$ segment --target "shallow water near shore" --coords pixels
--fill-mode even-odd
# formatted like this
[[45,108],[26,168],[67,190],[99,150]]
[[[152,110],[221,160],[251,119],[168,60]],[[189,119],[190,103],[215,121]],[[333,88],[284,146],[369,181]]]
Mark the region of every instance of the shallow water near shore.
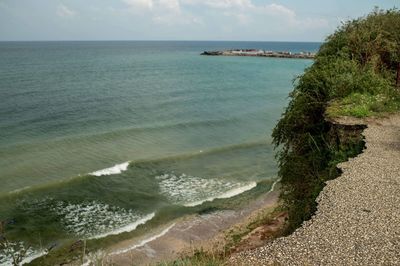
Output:
[[[306,43],[197,42],[52,42],[8,43],[0,43],[0,170],[0,220],[5,221],[8,237],[16,243],[21,242],[31,246],[31,256],[48,248],[79,239],[90,239],[106,244],[112,241],[125,239],[184,215],[216,208],[230,208],[228,197],[244,197],[242,201],[269,189],[276,175],[276,165],[269,135],[287,102],[287,96],[292,88],[292,79],[302,73],[313,61],[290,59],[229,57],[204,57],[199,54],[205,50],[218,50],[236,48],[258,48],[268,50],[315,51],[320,44]],[[7,259],[0,255],[0,264]]]

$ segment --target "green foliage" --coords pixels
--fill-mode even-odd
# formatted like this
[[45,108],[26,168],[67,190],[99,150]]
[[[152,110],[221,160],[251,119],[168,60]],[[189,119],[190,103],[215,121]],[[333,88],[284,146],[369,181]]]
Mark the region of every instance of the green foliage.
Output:
[[375,8],[375,10],[365,17],[349,21],[343,24],[335,33],[328,37],[326,42],[321,48],[317,57],[336,57],[344,55],[348,56],[348,58],[359,62],[363,65],[371,61],[375,61],[377,69],[382,69],[387,68],[391,70],[396,70],[397,63],[400,61],[400,18],[398,9],[393,9],[385,11]]
[[356,117],[361,118],[373,115],[378,116],[381,114],[392,112],[400,110],[400,100],[398,95],[390,95],[380,94],[374,95],[366,93],[367,94],[357,93],[352,93],[344,98],[333,101],[328,107],[326,111],[328,117],[347,116],[352,116]]
[[344,23],[335,33],[328,37],[325,43],[321,47],[312,66],[306,69],[305,73],[296,80],[294,91],[290,94],[291,100],[281,119],[276,126],[272,134],[276,147],[281,147],[277,155],[280,168],[279,172],[283,187],[282,197],[285,201],[289,211],[289,229],[292,230],[311,217],[316,208],[315,199],[323,187],[326,181],[339,175],[335,165],[362,150],[362,141],[353,136],[341,136],[339,141],[332,124],[326,121],[325,115],[333,116],[346,115],[361,117],[400,110],[400,100],[399,91],[395,87],[395,81],[397,66],[400,61],[400,12],[396,9],[385,11],[376,9],[371,13],[364,17]]

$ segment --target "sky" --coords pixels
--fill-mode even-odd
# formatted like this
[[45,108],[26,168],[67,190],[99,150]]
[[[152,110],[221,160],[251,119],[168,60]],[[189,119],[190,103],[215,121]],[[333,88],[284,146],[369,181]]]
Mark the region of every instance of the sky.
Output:
[[0,0],[0,41],[59,40],[225,40],[248,41],[322,41],[344,21],[364,15],[371,11],[375,6],[385,9],[396,7],[400,7],[400,0],[275,0],[271,1],[267,0]]

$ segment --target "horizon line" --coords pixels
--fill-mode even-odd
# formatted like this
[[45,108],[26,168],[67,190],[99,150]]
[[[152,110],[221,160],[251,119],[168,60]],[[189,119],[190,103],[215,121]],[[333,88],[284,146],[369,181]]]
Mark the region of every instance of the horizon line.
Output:
[[177,40],[159,39],[161,40],[151,39],[147,40],[143,39],[139,40],[129,39],[118,39],[100,40],[102,39],[95,40],[97,39],[89,40],[67,40],[69,39],[63,40],[47,40],[43,39],[45,40],[0,40],[0,42],[268,42],[285,43],[283,42],[290,43],[322,43],[325,41],[296,41],[290,40],[292,41],[270,40]]

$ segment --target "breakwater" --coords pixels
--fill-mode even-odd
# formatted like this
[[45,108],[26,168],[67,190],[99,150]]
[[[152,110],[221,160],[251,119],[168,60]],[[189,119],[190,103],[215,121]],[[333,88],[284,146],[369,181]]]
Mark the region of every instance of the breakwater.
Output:
[[315,57],[315,53],[309,52],[301,52],[295,53],[287,51],[271,51],[252,49],[234,49],[234,50],[212,51],[205,51],[200,55],[215,56],[249,56],[264,57],[283,58],[287,58],[308,59],[312,59]]

